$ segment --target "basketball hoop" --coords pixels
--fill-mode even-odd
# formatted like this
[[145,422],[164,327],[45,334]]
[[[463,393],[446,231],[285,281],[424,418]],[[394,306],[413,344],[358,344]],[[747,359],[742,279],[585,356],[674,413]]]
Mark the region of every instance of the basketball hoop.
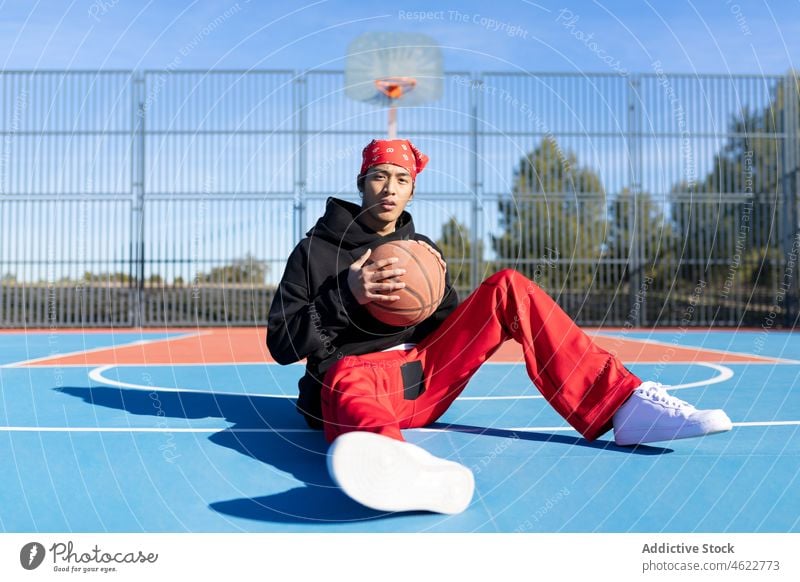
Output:
[[397,106],[412,106],[441,98],[443,88],[443,76],[441,50],[436,42],[426,35],[410,33],[379,33],[371,32],[360,35],[349,45],[345,74],[345,92],[350,98],[388,108],[388,133],[390,139],[395,139],[397,132]]
[[417,84],[416,79],[409,77],[387,77],[382,79],[376,79],[375,84],[379,91],[387,97],[390,101],[390,108],[388,114],[388,135],[389,139],[396,139],[397,135],[397,117],[395,101],[401,99],[415,88]]
[[375,80],[375,84],[379,91],[392,100],[400,99],[415,88],[417,84],[416,79],[409,77],[388,77]]

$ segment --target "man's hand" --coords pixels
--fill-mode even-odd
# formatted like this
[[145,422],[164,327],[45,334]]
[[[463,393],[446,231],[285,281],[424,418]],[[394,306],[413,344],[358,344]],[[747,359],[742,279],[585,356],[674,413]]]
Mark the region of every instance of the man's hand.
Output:
[[399,300],[400,296],[384,294],[406,287],[404,283],[395,279],[405,273],[405,269],[385,269],[383,268],[400,261],[396,256],[381,260],[366,266],[365,265],[371,253],[370,249],[349,266],[348,284],[358,303],[362,305],[373,301],[389,303]]
[[428,249],[432,253],[436,256],[444,271],[446,272],[447,267],[446,263],[439,252],[429,244],[421,240],[417,240],[413,241],[422,245]]

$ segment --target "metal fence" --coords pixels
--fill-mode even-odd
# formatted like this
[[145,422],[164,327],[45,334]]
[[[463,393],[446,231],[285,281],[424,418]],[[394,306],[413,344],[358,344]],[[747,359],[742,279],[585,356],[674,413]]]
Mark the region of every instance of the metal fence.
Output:
[[[800,125],[796,76],[673,75],[658,71],[637,75],[588,74],[447,73],[442,100],[399,110],[399,129],[431,157],[411,207],[417,229],[440,243],[462,297],[498,268],[515,267],[539,283],[581,324],[625,326],[792,326],[798,317],[798,181]],[[386,110],[346,99],[342,71],[163,71],[1,71],[0,80],[0,325],[6,327],[83,326],[264,325],[273,291],[292,248],[321,214],[328,195],[353,200],[361,148],[371,139],[386,134]]]

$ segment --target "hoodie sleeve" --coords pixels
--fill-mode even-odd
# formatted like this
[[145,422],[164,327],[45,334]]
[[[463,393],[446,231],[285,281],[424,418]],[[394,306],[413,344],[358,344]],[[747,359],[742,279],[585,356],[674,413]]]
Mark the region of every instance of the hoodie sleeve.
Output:
[[300,360],[315,352],[321,351],[334,354],[336,337],[351,324],[349,314],[360,306],[347,285],[348,270],[344,269],[336,276],[330,276],[317,290],[309,291],[307,278],[308,260],[307,250],[301,242],[294,250],[288,260],[285,272],[273,298],[268,317],[267,346],[273,358],[280,364],[289,364]]

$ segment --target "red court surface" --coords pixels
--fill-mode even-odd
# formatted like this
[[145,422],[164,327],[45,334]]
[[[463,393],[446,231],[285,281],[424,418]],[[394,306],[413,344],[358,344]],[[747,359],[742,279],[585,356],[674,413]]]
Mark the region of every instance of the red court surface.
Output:
[[[177,337],[139,341],[134,338],[138,330],[75,330],[70,333],[114,332],[119,334],[122,345],[34,360],[23,364],[31,366],[57,366],[133,365],[272,363],[265,341],[266,330],[262,328],[241,328],[170,329],[162,331],[182,334]],[[776,358],[711,349],[681,346],[671,343],[625,337],[625,331],[586,329],[598,344],[627,363],[687,363],[709,361],[721,363],[774,363],[782,361]],[[503,363],[523,361],[521,348],[515,341],[508,341],[491,357],[490,362]]]

